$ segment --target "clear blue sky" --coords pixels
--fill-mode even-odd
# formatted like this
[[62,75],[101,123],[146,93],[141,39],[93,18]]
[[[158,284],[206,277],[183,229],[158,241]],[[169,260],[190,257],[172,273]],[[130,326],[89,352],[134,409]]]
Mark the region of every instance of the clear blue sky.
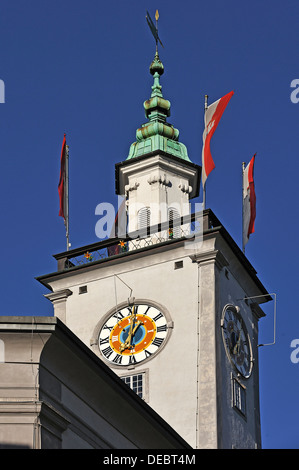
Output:
[[[299,338],[298,279],[298,199],[299,105],[291,102],[291,81],[299,77],[299,5],[297,0],[253,0],[249,2],[215,0],[211,2],[167,0],[152,2],[140,0],[101,2],[97,0],[11,0],[0,5],[0,78],[5,82],[5,104],[0,104],[1,206],[2,229],[0,233],[2,249],[1,315],[52,315],[52,305],[42,296],[47,291],[33,278],[57,270],[52,255],[65,250],[65,232],[62,219],[58,215],[58,185],[60,152],[64,131],[70,148],[70,225],[72,248],[97,241],[95,234],[95,206],[101,202],[117,203],[114,188],[114,164],[126,159],[137,128],[145,122],[143,101],[149,98],[152,82],[149,67],[154,55],[154,42],[145,20],[146,9],[153,15],[159,9],[159,29],[164,48],[159,52],[166,71],[161,80],[163,96],[171,101],[171,123],[180,130],[180,139],[188,148],[189,156],[194,163],[201,164],[204,95],[208,94],[211,103],[230,91],[235,91],[212,140],[212,153],[216,166],[207,181],[207,203],[240,246],[241,241],[241,165],[257,153],[255,172],[257,203],[256,232],[248,243],[246,253],[268,291],[277,293],[277,341],[275,346],[260,348],[260,367],[262,434],[264,448],[299,448],[298,421],[299,364],[291,363],[291,340]],[[271,342],[273,338],[273,304],[266,307],[267,318],[260,321],[261,342]]]

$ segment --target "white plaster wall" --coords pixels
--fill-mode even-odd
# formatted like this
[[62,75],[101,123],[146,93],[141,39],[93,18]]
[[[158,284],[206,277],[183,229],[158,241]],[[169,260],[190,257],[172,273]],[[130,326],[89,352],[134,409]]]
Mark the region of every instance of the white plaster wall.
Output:
[[[157,169],[150,172],[129,176],[129,187],[134,189],[129,190],[128,205],[128,209],[129,231],[134,231],[138,229],[138,211],[143,207],[149,207],[151,211],[151,226],[168,220],[168,214],[167,209],[172,206],[177,210],[180,216],[186,215],[190,213],[190,209],[188,193],[181,189],[189,186],[189,181],[185,178],[181,178],[171,172],[163,171]],[[165,185],[162,181],[166,182]]]
[[[220,242],[222,253],[216,250],[216,237],[206,237],[197,254],[183,246],[157,249],[112,261],[67,274],[51,283],[54,291],[68,289],[73,293],[66,299],[66,325],[88,346],[96,340],[94,331],[107,313],[117,305],[127,301],[130,294],[137,300],[148,300],[166,309],[174,323],[167,344],[156,356],[132,369],[117,367],[112,368],[118,375],[146,371],[148,381],[148,403],[156,411],[193,447],[253,447],[259,438],[258,379],[258,367],[254,366],[252,377],[246,381],[247,393],[247,417],[246,421],[232,409],[231,379],[232,367],[225,353],[220,325],[222,309],[228,302],[242,306],[248,332],[253,335],[253,341],[257,341],[256,335],[257,327],[250,308],[239,301],[243,296],[258,294],[257,288],[231,252]],[[174,270],[174,262],[183,260],[183,268]],[[87,284],[87,294],[79,294],[79,288]],[[194,254],[198,257],[196,262],[191,259]],[[248,285],[248,291],[243,290]]]
[[[154,302],[166,309],[174,323],[167,343],[160,353],[145,363],[141,363],[133,372],[146,369],[148,373],[149,395],[149,404],[190,444],[195,446],[196,432],[197,383],[198,313],[197,266],[191,260],[189,251],[182,248],[140,258],[113,266],[104,267],[85,274],[78,274],[67,280],[55,282],[55,288],[59,289],[70,288],[74,293],[66,299],[66,325],[89,347],[96,324],[117,304],[127,301],[130,294],[129,290],[121,281],[123,281],[132,288],[132,294],[136,300],[141,299]],[[175,270],[173,263],[178,260],[183,260],[183,268]],[[79,295],[80,285],[87,285],[88,293]],[[116,373],[123,374],[127,368],[113,368]]]

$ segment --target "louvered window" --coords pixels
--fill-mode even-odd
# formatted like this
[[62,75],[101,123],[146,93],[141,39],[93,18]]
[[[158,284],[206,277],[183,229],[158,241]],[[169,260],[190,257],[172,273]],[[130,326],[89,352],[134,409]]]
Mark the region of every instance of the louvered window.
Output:
[[[172,221],[179,218],[180,216],[180,215],[177,209],[170,207],[168,210],[168,217],[169,221]],[[180,226],[178,226],[171,228],[169,231],[169,238],[179,238],[180,236]]]
[[149,207],[145,207],[141,209],[140,209],[138,213],[138,229],[142,229],[147,227],[150,226],[150,209]]

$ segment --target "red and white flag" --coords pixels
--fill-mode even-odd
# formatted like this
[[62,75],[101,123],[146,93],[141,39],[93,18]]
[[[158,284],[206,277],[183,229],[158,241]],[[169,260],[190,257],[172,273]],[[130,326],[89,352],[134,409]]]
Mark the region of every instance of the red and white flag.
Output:
[[218,125],[224,111],[229,101],[235,92],[232,91],[206,108],[204,119],[205,127],[203,134],[202,164],[202,182],[203,188],[209,174],[215,167],[215,165],[211,155],[210,146],[210,142],[213,135]]
[[255,230],[256,206],[256,198],[254,180],[254,170],[255,154],[243,172],[243,251],[249,239],[249,237]]
[[62,146],[60,164],[60,175],[58,187],[59,199],[60,204],[59,215],[60,216],[64,218],[65,221],[66,217],[66,136],[64,133],[64,136]]

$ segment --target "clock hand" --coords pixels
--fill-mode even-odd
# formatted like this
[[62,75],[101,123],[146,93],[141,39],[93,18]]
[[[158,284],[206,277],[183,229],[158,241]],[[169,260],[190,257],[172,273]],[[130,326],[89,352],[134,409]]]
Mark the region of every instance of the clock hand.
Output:
[[121,343],[119,349],[121,353],[123,351],[130,346],[130,336],[128,336],[124,343]]
[[132,332],[132,335],[133,337],[138,327],[142,324],[144,323],[142,321],[138,321],[135,326]]
[[132,314],[130,317],[131,322],[130,327],[127,338],[126,339],[124,343],[121,343],[120,348],[119,348],[121,352],[128,348],[131,348],[132,346],[131,341],[137,329],[141,323],[143,322],[139,321],[134,325],[136,319],[136,315],[134,311],[134,305],[133,307]]
[[133,330],[129,332],[128,336],[125,341],[125,342],[121,344],[119,349],[120,349],[121,352],[128,348],[132,348],[132,343],[131,341],[134,336],[135,333],[138,328],[142,323],[143,325],[142,321],[138,321],[135,326]]
[[121,352],[125,350],[126,348],[131,347],[131,340],[132,334],[133,322],[132,322],[129,330],[128,335],[124,343],[121,343],[120,348],[120,350]]
[[128,342],[129,339],[129,343],[131,342],[131,338],[133,329],[134,322],[136,318],[136,316],[134,312],[134,306],[133,304],[132,313],[130,317],[131,322],[130,327],[130,328],[126,342]]
[[233,349],[233,353],[235,356],[238,352],[239,355],[240,345],[241,335],[241,331],[239,331],[239,334],[238,339]]

